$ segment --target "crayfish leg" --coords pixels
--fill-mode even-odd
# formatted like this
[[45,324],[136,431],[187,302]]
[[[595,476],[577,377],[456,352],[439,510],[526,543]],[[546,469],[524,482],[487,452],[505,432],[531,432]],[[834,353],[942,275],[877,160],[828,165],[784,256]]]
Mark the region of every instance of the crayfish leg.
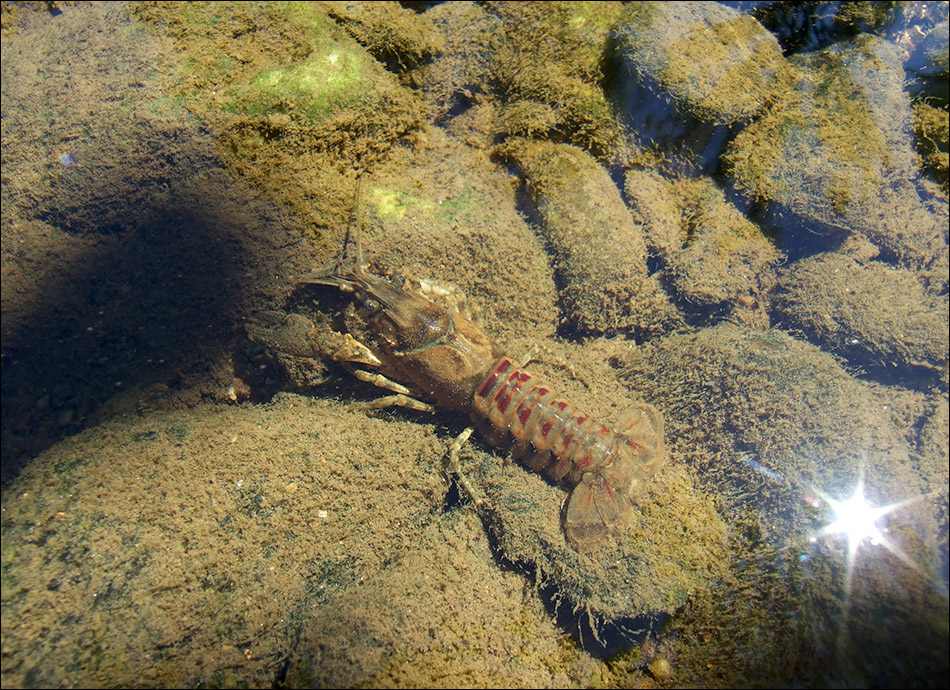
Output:
[[565,531],[568,539],[573,546],[580,551],[590,551],[597,547],[611,534],[620,531],[630,519],[632,511],[629,501],[599,476],[587,473],[583,479],[573,490],[568,499],[564,522]]
[[383,397],[368,402],[355,404],[351,408],[356,410],[379,409],[383,409],[389,407],[403,407],[419,411],[430,412],[434,412],[435,408],[431,405],[418,400],[402,393]]
[[391,391],[394,393],[401,394],[408,396],[412,396],[412,391],[406,387],[378,373],[373,373],[362,370],[354,370],[353,374],[360,380]]
[[460,461],[460,450],[468,440],[474,431],[474,427],[467,427],[464,431],[457,436],[450,445],[444,457],[444,461],[446,466],[445,470],[455,476],[460,484],[474,504],[479,510],[487,503],[478,496],[474,488],[463,472]]

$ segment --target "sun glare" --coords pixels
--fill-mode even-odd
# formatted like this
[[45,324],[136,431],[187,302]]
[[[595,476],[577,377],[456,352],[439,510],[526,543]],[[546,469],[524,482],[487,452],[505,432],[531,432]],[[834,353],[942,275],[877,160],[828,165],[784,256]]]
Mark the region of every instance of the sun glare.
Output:
[[872,546],[882,545],[911,567],[916,569],[915,563],[897,546],[886,537],[886,528],[882,528],[877,524],[881,519],[900,508],[912,503],[915,499],[907,500],[882,506],[873,506],[864,495],[864,479],[862,475],[851,497],[836,499],[819,490],[814,490],[831,508],[834,514],[833,521],[823,527],[813,539],[814,542],[820,536],[842,536],[846,539],[848,556],[847,561],[849,582],[858,551],[862,545],[866,543]]

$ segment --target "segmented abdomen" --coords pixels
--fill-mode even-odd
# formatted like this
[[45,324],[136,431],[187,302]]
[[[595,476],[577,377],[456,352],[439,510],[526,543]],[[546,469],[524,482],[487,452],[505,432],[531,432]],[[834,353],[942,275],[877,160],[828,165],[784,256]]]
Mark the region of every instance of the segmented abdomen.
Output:
[[547,386],[537,383],[531,374],[517,368],[509,358],[503,356],[475,392],[472,406],[477,419],[487,420],[490,428],[482,429],[490,443],[497,446],[512,444],[512,453],[537,472],[545,472],[556,481],[564,480],[572,486],[579,482],[584,472],[594,472],[611,463],[617,442],[624,443],[612,430],[585,414],[577,412],[573,404],[560,398]]

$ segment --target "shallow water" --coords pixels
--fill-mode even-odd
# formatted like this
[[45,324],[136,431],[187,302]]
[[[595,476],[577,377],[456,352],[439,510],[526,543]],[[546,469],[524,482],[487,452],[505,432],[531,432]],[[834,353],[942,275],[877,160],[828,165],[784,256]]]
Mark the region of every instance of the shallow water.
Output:
[[[631,686],[941,685],[948,672],[947,2],[821,6],[802,16],[765,3],[510,3],[376,4],[87,3],[3,8],[2,235],[3,687],[120,685]],[[461,470],[483,510],[440,458],[469,421],[463,413],[360,408],[380,393],[332,360],[345,329],[382,353],[384,346],[337,290],[296,284],[315,268],[334,265],[351,235],[382,265],[436,282],[515,360],[537,345],[530,372],[608,426],[639,400],[664,416],[666,460],[639,492],[627,529],[588,555],[573,549],[561,528],[567,488],[534,473],[477,434],[460,452]]]

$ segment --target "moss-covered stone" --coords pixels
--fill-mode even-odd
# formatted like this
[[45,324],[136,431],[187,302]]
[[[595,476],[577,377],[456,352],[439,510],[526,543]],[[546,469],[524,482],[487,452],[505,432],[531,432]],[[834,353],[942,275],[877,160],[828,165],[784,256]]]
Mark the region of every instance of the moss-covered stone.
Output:
[[908,267],[922,272],[936,294],[946,284],[947,248],[945,239],[946,213],[920,202],[924,194],[917,187],[917,160],[910,135],[910,106],[902,89],[904,74],[895,49],[876,37],[864,36],[852,46],[837,46],[821,52],[795,58],[795,86],[764,115],[737,136],[724,157],[737,185],[749,199],[765,205],[769,210],[768,222],[785,233],[784,241],[801,244],[814,243],[816,234],[839,242],[844,229],[860,233]]
[[950,69],[950,54],[947,49],[950,44],[950,23],[945,20],[934,25],[919,42],[914,52],[908,59],[906,67],[909,71],[928,82],[932,80],[943,82],[942,89],[935,89],[932,95],[937,96],[941,90],[943,98],[946,101],[947,79]]
[[916,103],[914,107],[914,128],[916,136],[917,149],[920,154],[927,169],[933,177],[942,187],[945,197],[950,191],[950,136],[950,118],[946,107],[939,109],[925,103]]
[[394,2],[359,2],[327,1],[320,3],[331,17],[338,21],[345,30],[374,56],[394,71],[405,71],[430,60],[441,51],[444,41],[444,36],[425,15],[417,13]]
[[649,252],[665,260],[681,248],[686,238],[681,219],[681,209],[679,198],[675,193],[673,183],[657,171],[632,168],[626,172],[624,180],[624,195],[635,222],[642,226],[645,239]]
[[[498,134],[509,135],[537,129],[533,113],[519,105],[526,101],[547,105],[554,113],[556,125],[549,131],[559,139],[572,143],[607,161],[622,154],[621,130],[603,90],[604,77],[602,67],[610,30],[619,15],[621,4],[613,2],[593,2],[505,3],[487,4],[488,11],[500,19],[503,29],[498,33],[492,71],[506,102],[518,106],[504,112],[503,128]],[[529,122],[519,122],[519,115],[528,115]]]
[[182,88],[188,107],[211,125],[221,144],[221,149],[232,169],[291,206],[315,234],[321,228],[344,222],[348,216],[337,209],[339,200],[353,193],[353,172],[386,155],[394,145],[420,129],[426,112],[423,102],[330,18],[321,4],[289,2],[250,6],[244,3],[212,3],[187,7],[183,12],[178,4],[148,3],[138,9],[139,16],[153,28],[173,36],[187,58],[182,62]]
[[701,119],[728,125],[749,120],[784,88],[788,80],[789,70],[777,41],[752,17],[716,3],[661,3],[637,2],[627,6],[614,33],[622,61],[630,79],[645,80],[670,96],[684,110]]
[[[901,394],[853,379],[831,355],[775,329],[759,332],[724,323],[695,333],[670,336],[651,342],[631,355],[621,377],[635,390],[652,390],[651,402],[664,411],[671,453],[683,452],[688,462],[699,470],[704,484],[737,509],[755,509],[768,538],[778,545],[804,530],[814,528],[814,518],[802,496],[817,489],[833,495],[846,495],[863,472],[878,502],[898,501],[932,490],[923,486],[914,462],[934,462],[933,458],[917,459],[905,435],[905,425],[915,423],[896,414]],[[914,519],[925,542],[937,533],[935,514],[921,506]],[[714,394],[720,402],[712,407],[704,402]]]
[[915,368],[922,367],[934,376],[946,367],[947,345],[947,300],[926,295],[913,273],[871,261],[863,264],[849,257],[833,253],[826,253],[798,261],[781,273],[773,298],[773,305],[785,328],[805,333],[808,338],[828,352],[840,353],[853,365],[878,370],[884,368],[884,375],[919,376]]
[[684,241],[677,251],[670,254],[664,275],[679,297],[692,305],[707,307],[735,302],[741,298],[760,299],[773,280],[772,270],[781,255],[756,226],[727,201],[722,191],[706,178],[679,181],[674,187],[682,212],[681,218]]
[[505,151],[528,181],[528,190],[543,233],[558,261],[558,274],[563,285],[562,302],[566,318],[577,330],[587,333],[604,333],[624,330],[643,333],[652,332],[675,319],[675,314],[665,297],[647,277],[646,248],[641,228],[635,224],[606,170],[591,156],[573,146],[539,141],[510,142]]
[[425,13],[437,30],[444,34],[446,38],[441,50],[431,63],[423,65],[416,71],[413,77],[429,105],[434,121],[441,124],[457,110],[466,108],[474,99],[482,97],[491,91],[492,76],[491,67],[501,27],[501,20],[487,12],[482,5],[471,2],[446,2],[433,7]]

